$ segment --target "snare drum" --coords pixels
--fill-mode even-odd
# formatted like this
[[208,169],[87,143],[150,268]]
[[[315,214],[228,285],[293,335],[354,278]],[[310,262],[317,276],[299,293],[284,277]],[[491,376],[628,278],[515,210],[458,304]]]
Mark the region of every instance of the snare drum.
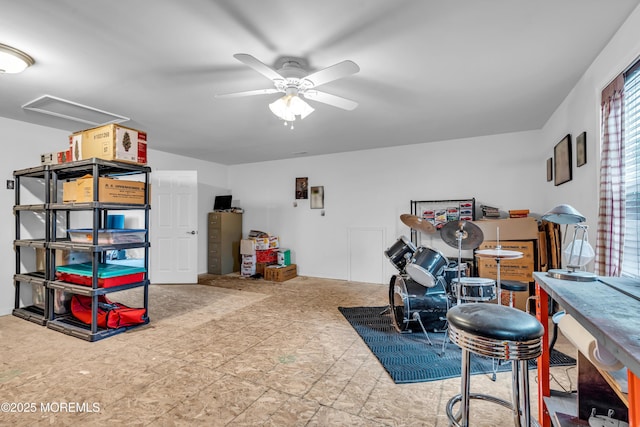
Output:
[[[421,323],[426,330],[439,331],[444,330],[446,323],[446,314],[449,307],[449,300],[443,287],[439,286],[427,288],[406,276],[398,275],[391,278],[389,292],[389,301],[393,323],[398,332],[422,332]],[[419,323],[416,315],[420,319]]]
[[449,263],[446,257],[441,253],[433,249],[422,246],[419,246],[408,263],[405,268],[408,275],[415,281],[424,286],[429,287],[435,286],[437,277],[440,276],[442,271]]
[[385,256],[391,261],[398,271],[403,272],[408,261],[412,257],[416,250],[415,245],[405,236],[401,236],[395,243],[384,252]]
[[486,278],[468,277],[459,278],[452,279],[452,290],[454,297],[457,297],[458,285],[460,282],[460,300],[464,302],[479,302],[490,301],[496,299],[496,284],[495,280]]

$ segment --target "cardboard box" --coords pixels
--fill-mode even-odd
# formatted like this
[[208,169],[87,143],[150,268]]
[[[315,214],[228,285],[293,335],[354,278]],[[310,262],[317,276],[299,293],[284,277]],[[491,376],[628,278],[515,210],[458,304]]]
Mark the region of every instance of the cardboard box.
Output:
[[241,265],[240,274],[243,276],[251,276],[255,274],[256,274],[256,265],[254,264],[243,264]]
[[69,150],[57,152],[57,163],[60,164],[72,162],[72,156],[71,149],[67,149]]
[[491,220],[479,220],[472,222],[482,230],[485,241],[493,241],[498,240],[498,231],[500,241],[526,240],[538,240],[538,225],[536,219],[531,217],[525,218],[515,218]]
[[279,247],[279,237],[277,236],[270,236],[269,239],[269,248],[274,249],[280,248]]
[[114,160],[145,165],[147,162],[147,136],[146,132],[141,131],[116,124],[110,124],[74,133],[70,137],[70,146],[73,160],[82,160],[95,157],[107,160]]
[[255,255],[242,255],[241,265],[240,268],[240,272],[242,276],[251,276],[256,274],[256,268],[257,264]]
[[71,156],[71,150],[69,149],[65,151],[56,152],[41,154],[41,165],[50,165],[67,163],[72,161]]
[[256,241],[255,242],[255,249],[258,250],[268,250],[269,248],[269,240],[268,236],[263,238],[253,238],[252,240]]
[[273,265],[267,266],[265,270],[265,280],[268,280],[277,282],[281,282],[297,277],[297,268],[296,264],[292,264],[288,266],[283,266]]
[[[500,272],[501,280],[511,280],[525,282],[532,282],[537,260],[536,246],[534,241],[500,241],[501,249],[512,251],[518,251],[523,253],[523,257],[518,259],[500,259]],[[495,258],[476,256],[478,264],[478,276],[482,278],[497,279],[497,264]],[[492,249],[497,246],[497,242],[493,241],[484,241],[478,249]]]
[[267,263],[268,264],[276,264],[277,262],[277,251],[274,249],[268,249],[266,250],[257,250],[256,253],[256,258],[257,262]]
[[244,239],[240,241],[240,254],[245,255],[255,255],[256,253],[256,244],[255,240],[249,239]]
[[250,265],[251,264],[255,265],[257,261],[256,256],[254,255],[242,255],[241,263],[244,264]]
[[283,266],[287,266],[291,264],[291,254],[289,249],[281,248],[280,248],[277,253],[277,264]]
[[[142,182],[122,180],[104,177],[99,177],[99,196],[97,201],[101,202],[110,203],[144,204],[145,198],[145,183]],[[93,188],[93,177],[90,175],[86,175],[73,181],[63,182],[63,203],[81,203],[94,201]]]

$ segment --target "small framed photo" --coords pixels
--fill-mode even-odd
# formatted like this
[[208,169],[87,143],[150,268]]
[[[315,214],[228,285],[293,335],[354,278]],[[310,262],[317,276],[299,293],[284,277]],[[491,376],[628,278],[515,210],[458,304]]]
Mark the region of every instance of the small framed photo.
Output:
[[554,177],[555,179],[554,184],[557,186],[572,180],[572,162],[571,139],[571,135],[567,134],[562,140],[555,145],[554,150]]
[[576,161],[577,167],[580,167],[587,163],[586,140],[586,132],[582,132],[576,139]]
[[296,179],[295,198],[298,199],[308,199],[308,178],[306,177],[300,177]]
[[549,182],[553,180],[553,158],[548,158],[547,161],[546,165],[547,167],[546,174],[547,172],[547,182]]
[[324,209],[324,186],[315,186],[311,188],[310,201],[310,209]]

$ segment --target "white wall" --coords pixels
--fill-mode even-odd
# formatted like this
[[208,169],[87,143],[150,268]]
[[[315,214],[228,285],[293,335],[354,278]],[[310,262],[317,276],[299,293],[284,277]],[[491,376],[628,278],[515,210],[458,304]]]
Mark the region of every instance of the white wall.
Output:
[[[229,181],[235,195],[242,199],[245,212],[244,231],[256,228],[281,236],[283,245],[291,247],[301,275],[349,279],[349,228],[366,227],[384,230],[386,246],[392,245],[401,234],[408,234],[408,229],[398,220],[399,214],[409,212],[409,201],[476,197],[478,205],[484,203],[504,209],[528,209],[540,215],[560,203],[570,204],[586,216],[591,231],[589,238],[594,248],[597,220],[600,149],[599,132],[599,107],[601,90],[640,55],[640,6],[632,14],[589,68],[569,95],[540,131],[501,135],[336,155],[235,166],[230,167]],[[573,136],[573,180],[558,187],[546,180],[546,159],[553,156],[553,148],[568,132]],[[295,177],[309,177],[309,186],[325,185],[326,216],[322,217],[305,202],[293,209]],[[575,166],[575,138],[583,131],[587,131],[587,164],[579,168]],[[378,263],[383,262],[383,276],[387,277],[395,271],[392,265],[384,259],[371,259],[371,270],[379,271]]]
[[[349,251],[349,231],[366,228],[383,230],[385,243],[377,258],[371,258],[370,269],[378,272],[382,263],[383,275],[378,282],[386,283],[395,270],[382,253],[402,235],[409,236],[410,230],[398,218],[403,213],[410,213],[410,200],[467,199],[475,196],[477,208],[483,203],[503,209],[529,209],[533,212],[540,212],[546,174],[533,159],[538,157],[539,131],[534,131],[382,149],[234,166],[229,168],[229,182],[235,196],[241,199],[245,212],[243,224],[245,234],[253,228],[281,236],[281,245],[292,250],[293,261],[298,264],[299,274],[340,279],[354,279],[348,261],[355,255]],[[309,186],[324,186],[326,216],[321,216],[320,211],[310,209],[308,200],[298,202],[294,208],[295,177],[309,177]],[[456,255],[455,251],[444,245],[438,248],[447,256]]]
[[[40,154],[62,150],[68,143],[69,132],[25,123],[0,117],[0,139],[4,142],[5,154],[0,157],[0,166],[4,171],[4,181],[13,179],[13,171],[40,165]],[[207,271],[206,258],[206,213],[212,210],[214,195],[228,192],[227,173],[226,166],[180,156],[171,155],[153,150],[148,152],[148,161],[153,170],[159,169],[168,170],[198,170],[198,212],[199,232],[198,249],[199,253],[198,264],[198,272],[203,273]],[[5,226],[0,228],[0,247],[4,248],[4,255],[0,259],[0,315],[10,314],[13,308],[14,298],[13,274],[15,273],[15,260],[13,247],[15,218],[12,209],[15,202],[14,190],[0,190],[0,220]],[[22,203],[37,203],[38,198],[45,194],[36,192],[32,195],[25,191],[21,191]],[[28,237],[30,230],[24,227],[22,237]],[[32,261],[34,257],[27,256],[27,260]],[[28,297],[29,291],[22,293]],[[24,216],[29,221],[28,215]],[[23,285],[22,289],[28,288]]]
[[[600,100],[602,90],[618,75],[633,63],[640,55],[640,7],[635,10],[601,53],[587,70],[569,95],[541,130],[539,164],[543,168],[544,159],[553,156],[553,146],[568,133],[572,135],[573,166],[573,180],[554,188],[552,183],[547,184],[543,202],[547,209],[563,203],[570,204],[586,217],[589,228],[589,241],[595,249],[598,207],[600,148]],[[576,167],[575,152],[575,139],[583,131],[587,131],[587,164],[579,168]]]

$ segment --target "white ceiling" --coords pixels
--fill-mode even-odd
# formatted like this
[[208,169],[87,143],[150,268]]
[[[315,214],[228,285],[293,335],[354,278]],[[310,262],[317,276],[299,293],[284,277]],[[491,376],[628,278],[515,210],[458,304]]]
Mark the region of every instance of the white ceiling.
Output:
[[[22,104],[47,94],[132,118],[124,125],[148,131],[150,148],[225,164],[235,164],[540,129],[640,0],[272,0],[54,0],[0,0],[0,42],[27,52],[37,63],[22,74],[0,75],[0,116],[76,132],[89,126],[21,109]],[[360,106],[351,112],[309,101],[317,110],[290,130],[269,111],[268,104],[279,95],[264,95],[247,98],[217,99],[214,94],[273,87],[267,78],[233,58],[234,53],[249,53],[270,66],[281,55],[308,57],[312,69],[321,69],[349,58],[362,68],[358,74],[321,86],[323,91],[357,101]]]

